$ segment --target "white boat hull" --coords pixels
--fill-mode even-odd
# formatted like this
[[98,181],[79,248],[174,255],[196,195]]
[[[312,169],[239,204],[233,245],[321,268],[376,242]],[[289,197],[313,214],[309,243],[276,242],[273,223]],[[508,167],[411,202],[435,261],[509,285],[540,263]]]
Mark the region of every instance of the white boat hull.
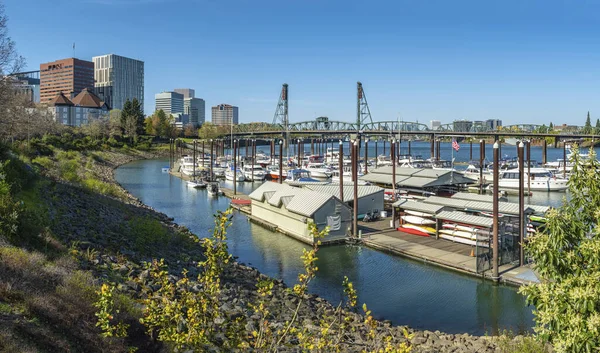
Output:
[[[237,172],[235,176],[236,181],[241,182],[245,181],[246,178],[242,172]],[[234,181],[234,173],[229,171],[226,171],[225,174],[226,180]]]
[[252,181],[264,181],[266,176],[264,172],[257,172],[253,174],[249,172],[244,172],[245,180]]
[[[566,179],[551,179],[549,180],[530,180],[530,190],[535,191],[565,191],[568,187]],[[515,179],[499,179],[498,184],[500,189],[508,189],[519,190],[519,181]],[[524,189],[527,190],[528,186],[527,180],[524,180]]]

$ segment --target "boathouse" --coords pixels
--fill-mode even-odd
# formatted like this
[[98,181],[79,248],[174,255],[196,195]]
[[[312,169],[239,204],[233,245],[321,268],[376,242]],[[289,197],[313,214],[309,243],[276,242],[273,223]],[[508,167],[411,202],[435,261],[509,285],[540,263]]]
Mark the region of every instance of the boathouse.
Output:
[[[384,208],[384,189],[380,187],[372,185],[357,185],[358,199],[358,213],[359,217],[375,210],[382,211]],[[340,188],[339,184],[335,185],[311,185],[305,184],[304,188],[312,190],[321,193],[332,195],[338,198],[340,197]],[[343,200],[349,207],[353,208],[354,196],[354,189],[353,185],[350,181],[349,183],[344,183]]]
[[[473,183],[476,181],[466,177],[460,172],[439,169],[419,168],[395,167],[396,183],[396,188],[404,188],[436,192],[442,188],[457,187]],[[386,166],[371,170],[370,169],[369,173],[358,178],[361,180],[384,187],[391,188],[393,183],[393,166]]]
[[315,240],[308,231],[308,223],[315,223],[319,230],[323,230],[326,226],[330,227],[329,235],[320,241],[324,243],[340,241],[344,240],[351,231],[352,223],[352,209],[333,195],[271,182],[266,182],[249,195],[252,203],[251,214],[254,219],[273,225],[281,232],[312,245]]

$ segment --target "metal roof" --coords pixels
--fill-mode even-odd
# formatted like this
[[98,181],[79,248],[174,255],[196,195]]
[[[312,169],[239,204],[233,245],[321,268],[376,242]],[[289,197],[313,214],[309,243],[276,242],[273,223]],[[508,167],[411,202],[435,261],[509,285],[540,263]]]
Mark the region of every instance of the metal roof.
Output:
[[443,206],[447,206],[459,209],[464,209],[466,205],[469,201],[437,196],[431,196],[424,199],[423,202],[431,204],[441,205]]
[[[303,188],[312,190],[318,192],[327,194],[332,195],[339,198],[340,190],[339,184],[337,185],[305,185]],[[376,186],[357,185],[358,196],[359,200],[364,197],[365,197],[379,193],[383,193],[385,189]],[[354,201],[354,187],[351,185],[347,187],[344,183],[343,192],[343,198],[344,202]]]
[[392,204],[394,207],[398,207],[402,209],[426,213],[434,215],[441,211],[444,207],[444,206],[419,202],[411,200],[400,200]]
[[[474,182],[474,180],[466,177],[461,173],[444,170],[430,169],[408,168],[396,167],[396,185],[400,186],[421,188],[460,184],[469,184]],[[379,184],[392,185],[392,167],[387,166],[372,170],[366,175],[359,178],[362,180]]]
[[464,224],[477,226],[491,228],[493,225],[493,219],[490,217],[486,217],[470,215],[457,211],[443,211],[436,215],[436,219],[446,220]]
[[[250,199],[261,202],[265,200],[271,205],[280,208],[282,204],[288,211],[308,217],[312,217],[323,205],[331,199],[335,198],[337,202],[342,202],[334,196],[330,194],[290,186],[285,184],[281,184],[270,182],[266,182],[250,194]],[[343,207],[349,207],[345,205]]]
[[306,181],[285,181],[284,183],[291,186],[297,186],[299,187],[307,185],[326,185],[331,183],[327,181],[318,181],[314,182]]
[[263,184],[251,193],[249,195],[250,198],[254,200],[261,201],[261,202],[264,200],[265,196],[264,194],[268,192],[275,192],[289,187],[289,186],[272,182],[264,182]]
[[[465,205],[465,209],[489,212],[493,211],[493,202],[486,202],[470,201]],[[510,202],[499,202],[499,213],[503,214],[514,215],[519,215],[519,204]],[[550,208],[546,206],[532,205],[524,205],[524,209],[531,208],[535,214],[542,214],[546,213]]]
[[[312,217],[316,211],[317,211],[327,202],[335,196],[320,193],[308,190],[300,190],[291,200],[286,206],[286,210],[308,217]],[[337,201],[341,203],[338,199]]]
[[491,195],[483,195],[471,193],[464,192],[460,192],[451,196],[452,199],[456,199],[472,201],[493,202],[493,196]]

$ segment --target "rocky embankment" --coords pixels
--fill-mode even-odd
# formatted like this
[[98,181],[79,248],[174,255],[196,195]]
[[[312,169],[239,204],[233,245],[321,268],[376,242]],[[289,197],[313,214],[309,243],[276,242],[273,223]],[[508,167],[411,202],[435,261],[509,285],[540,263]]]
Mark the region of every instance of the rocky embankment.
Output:
[[[184,267],[190,271],[188,275],[191,279],[198,273],[197,264],[203,257],[200,245],[188,242],[190,237],[196,237],[189,230],[174,223],[170,217],[153,209],[128,193],[119,200],[80,190],[59,182],[43,196],[55,213],[53,229],[68,244],[75,244],[82,252],[86,249],[95,249],[84,256],[84,266],[99,277],[118,284],[118,289],[135,297],[140,293],[138,278],[154,286],[147,270],[143,269],[142,262],[163,257],[169,266],[171,280],[176,281]],[[221,296],[221,310],[230,318],[245,316],[246,331],[251,332],[257,329],[260,317],[249,310],[249,303],[256,301],[256,281],[267,278],[257,270],[241,263],[234,262],[225,271]],[[465,334],[449,334],[408,329],[413,335],[410,341],[414,352],[499,352],[495,338],[473,336]],[[286,285],[276,279],[269,307],[273,317],[271,324],[274,329],[282,328],[285,322],[291,320],[300,299],[288,291]],[[307,295],[301,302],[297,321],[310,330],[316,332],[320,330],[319,321],[324,315],[333,313],[335,306],[316,295]],[[105,182],[118,186],[112,173],[116,167],[134,160],[155,157],[152,153],[135,152],[129,153],[106,152],[94,165],[94,174]],[[362,351],[370,330],[361,314],[347,312],[351,329],[344,340],[348,342],[344,347],[345,351]],[[403,333],[405,327],[393,325],[389,322],[378,322],[376,332],[390,334],[397,343],[405,341]],[[294,338],[290,336],[288,342],[292,347],[283,348],[279,351],[296,351]],[[154,234],[146,239],[139,233],[137,238],[123,235],[145,232]],[[138,223],[140,219],[145,220],[143,224]]]

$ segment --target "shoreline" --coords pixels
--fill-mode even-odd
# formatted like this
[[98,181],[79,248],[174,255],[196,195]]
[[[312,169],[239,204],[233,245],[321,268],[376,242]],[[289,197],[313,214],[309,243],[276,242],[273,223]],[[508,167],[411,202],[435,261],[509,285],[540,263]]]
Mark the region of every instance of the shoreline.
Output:
[[[456,351],[463,352],[494,352],[496,348],[492,338],[498,336],[475,336],[467,334],[446,334],[439,331],[415,330],[399,324],[383,320],[381,324],[398,332],[398,338],[402,329],[406,328],[416,336],[411,340],[414,345],[414,352],[435,352],[444,351],[450,348],[457,348],[455,342],[464,345]],[[173,218],[145,204],[136,197],[130,194],[121,184],[117,182],[114,176],[114,171],[121,166],[136,160],[150,159],[152,158],[138,158],[113,165],[111,176],[112,182],[116,185],[131,199],[138,203],[151,212],[163,216],[166,222],[175,228],[182,228],[189,232],[185,226],[179,225],[173,221]],[[233,265],[242,271],[250,273],[260,278],[268,278],[255,268],[236,261]],[[313,305],[324,305],[330,309],[334,306],[325,300],[314,294],[309,294],[306,299]],[[284,290],[289,287],[280,280],[275,279],[278,290]],[[359,322],[362,315],[352,314],[357,316]],[[380,316],[385,317],[384,313],[378,313]]]

